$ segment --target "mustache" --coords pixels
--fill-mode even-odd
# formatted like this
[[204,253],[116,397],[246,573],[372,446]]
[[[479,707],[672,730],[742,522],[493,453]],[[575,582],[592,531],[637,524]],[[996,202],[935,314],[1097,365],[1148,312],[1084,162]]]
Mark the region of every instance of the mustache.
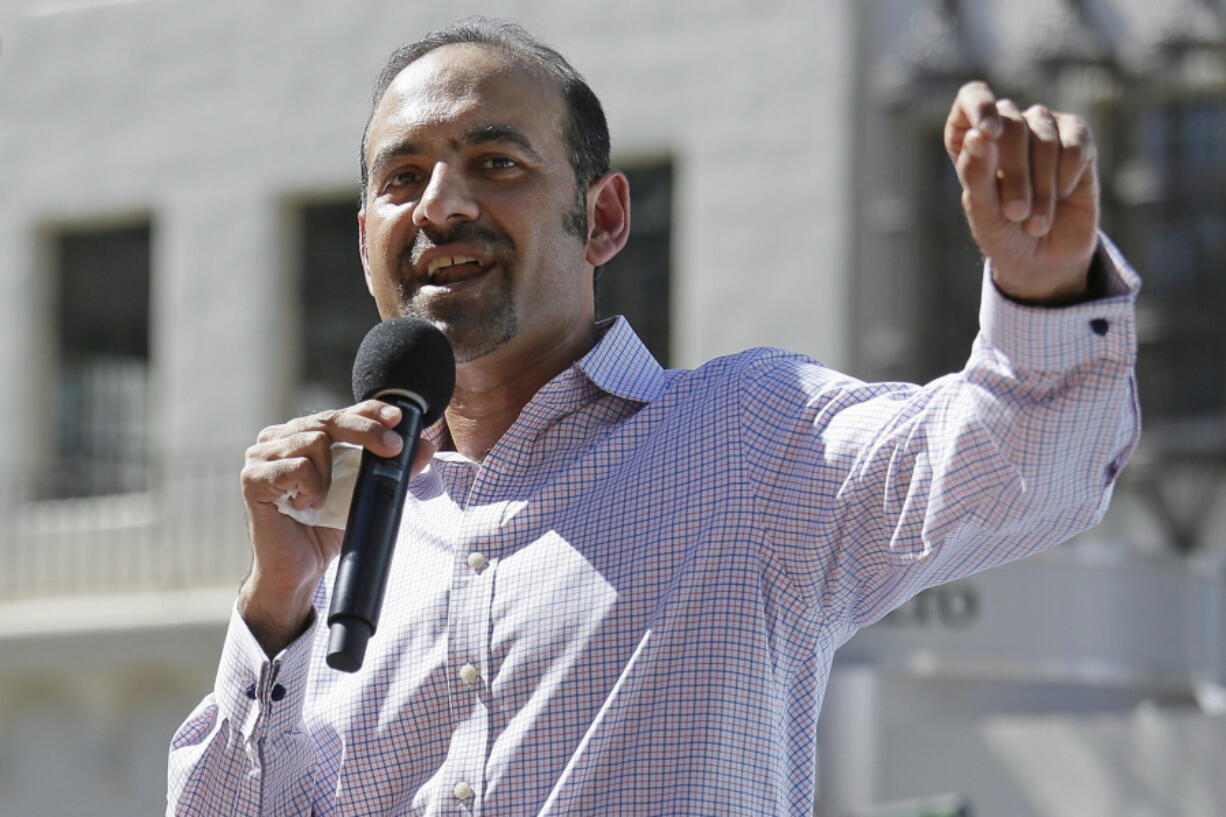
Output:
[[424,253],[437,247],[455,243],[463,243],[488,254],[506,257],[513,256],[515,248],[514,242],[506,234],[492,228],[472,222],[462,222],[447,231],[428,226],[420,228],[410,244],[405,249],[402,254],[402,260],[410,266],[416,266]]

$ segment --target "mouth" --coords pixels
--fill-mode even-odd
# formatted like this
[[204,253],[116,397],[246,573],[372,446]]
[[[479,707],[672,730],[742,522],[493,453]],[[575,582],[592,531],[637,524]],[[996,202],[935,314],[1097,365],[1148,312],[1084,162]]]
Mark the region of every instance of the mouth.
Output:
[[419,291],[424,295],[438,295],[452,293],[476,284],[484,278],[493,264],[484,263],[473,255],[438,255],[429,259],[419,277]]
[[444,286],[464,281],[481,274],[485,269],[485,265],[481,264],[476,257],[465,255],[437,256],[431,259],[427,264],[423,283],[429,285]]

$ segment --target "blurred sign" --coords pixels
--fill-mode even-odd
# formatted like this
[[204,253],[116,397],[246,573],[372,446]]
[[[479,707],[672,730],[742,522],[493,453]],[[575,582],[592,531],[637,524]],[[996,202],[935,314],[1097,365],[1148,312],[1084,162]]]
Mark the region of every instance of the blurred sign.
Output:
[[930,797],[918,798],[875,805],[865,810],[858,810],[848,817],[974,817],[968,800],[960,794],[944,794]]
[[1125,552],[1064,548],[985,572],[973,578],[925,591],[876,624],[860,632],[840,650],[840,659],[924,674],[948,674],[985,679],[1071,682],[1157,692],[1189,693],[1197,683],[1226,680],[1226,584],[1221,570],[1197,569],[1187,562],[1147,560]]
[[926,628],[937,627],[960,629],[973,625],[979,614],[979,593],[970,581],[961,581],[923,591],[907,603],[888,614],[881,622],[881,626],[914,627]]

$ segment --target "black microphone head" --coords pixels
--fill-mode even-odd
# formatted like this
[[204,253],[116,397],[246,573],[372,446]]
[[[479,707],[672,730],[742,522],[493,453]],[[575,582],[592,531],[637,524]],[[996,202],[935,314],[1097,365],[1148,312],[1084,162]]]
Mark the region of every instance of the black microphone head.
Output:
[[397,317],[382,322],[371,329],[360,344],[354,363],[352,381],[354,396],[358,402],[372,398],[388,390],[407,390],[425,399],[427,409],[423,416],[424,425],[430,425],[439,419],[451,398],[455,383],[455,362],[452,348],[441,331],[425,320],[408,317]]

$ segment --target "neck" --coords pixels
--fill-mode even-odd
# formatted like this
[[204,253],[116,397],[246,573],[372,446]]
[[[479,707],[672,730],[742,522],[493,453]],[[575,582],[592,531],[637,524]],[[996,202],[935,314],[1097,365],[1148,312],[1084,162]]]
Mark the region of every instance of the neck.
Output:
[[594,326],[590,320],[561,335],[540,339],[530,344],[518,337],[487,356],[457,366],[455,391],[446,412],[447,425],[453,448],[479,463],[518,417],[524,407],[540,388],[574,363],[592,348],[596,339]]

